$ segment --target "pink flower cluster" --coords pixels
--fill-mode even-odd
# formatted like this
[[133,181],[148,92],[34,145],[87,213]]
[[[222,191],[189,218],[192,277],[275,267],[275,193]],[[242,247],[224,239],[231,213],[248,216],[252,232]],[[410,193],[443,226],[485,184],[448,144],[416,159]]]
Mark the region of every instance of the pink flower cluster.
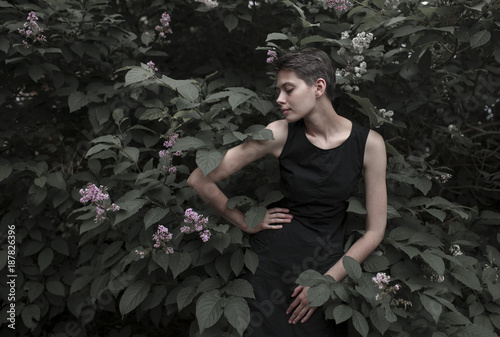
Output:
[[276,51],[272,50],[268,50],[267,54],[268,58],[267,57],[266,62],[270,64],[277,60],[277,55]]
[[176,151],[172,153],[171,149],[180,136],[176,133],[174,133],[169,136],[169,139],[164,142],[163,145],[166,149],[158,152],[160,159],[160,164],[163,169],[168,169],[168,172],[172,174],[177,172],[177,168],[171,164],[173,156],[182,156],[182,151]]
[[386,286],[384,285],[388,285],[390,280],[390,276],[385,274],[386,273],[377,273],[376,277],[373,277],[372,280],[378,287],[380,289],[382,289]]
[[165,248],[165,252],[166,254],[170,254],[174,252],[173,248],[168,246],[167,245],[168,242],[172,240],[173,234],[168,232],[168,228],[162,225],[159,225],[157,232],[153,235],[153,240],[155,241],[154,248]]
[[154,72],[158,71],[158,69],[153,61],[150,61],[146,64],[151,71]]
[[185,211],[185,217],[184,221],[185,225],[180,228],[181,233],[187,233],[198,232],[200,237],[203,242],[207,242],[211,238],[211,233],[209,229],[207,229],[208,217],[204,217],[196,212],[190,208]]
[[109,195],[107,192],[107,187],[101,185],[98,187],[94,184],[88,183],[86,188],[79,191],[81,196],[80,202],[84,204],[89,202],[96,207],[96,216],[94,221],[97,222],[104,220],[106,215],[106,211],[117,211],[121,208],[119,206],[113,203],[109,204]]
[[353,7],[353,4],[348,0],[327,0],[326,3],[327,7],[332,8],[333,6],[336,10],[343,11],[347,11]]
[[[155,29],[158,33],[160,39],[166,39],[167,35],[168,34],[172,34],[173,32],[171,28],[170,27],[170,23],[171,19],[170,15],[165,12],[161,15],[160,21],[160,25],[155,26]],[[167,41],[168,44],[171,41]]]
[[[37,21],[40,19],[37,17],[35,12],[31,11],[27,18],[27,22],[25,22],[23,28],[18,29],[19,34],[23,36],[27,39],[31,39],[33,43],[37,41],[42,42],[46,42],[46,37],[42,34],[43,28],[38,26]],[[30,45],[29,41],[24,40],[23,39],[22,43],[27,49]]]
[[[401,287],[399,284],[393,286],[389,286],[390,279],[391,277],[385,273],[377,273],[376,277],[373,277],[372,280],[379,289],[383,290],[381,294],[376,294],[375,299],[380,300],[384,298],[392,298]],[[394,303],[397,305],[404,305],[406,310],[407,307],[412,305],[410,301],[404,300],[399,298],[397,299],[394,298]]]

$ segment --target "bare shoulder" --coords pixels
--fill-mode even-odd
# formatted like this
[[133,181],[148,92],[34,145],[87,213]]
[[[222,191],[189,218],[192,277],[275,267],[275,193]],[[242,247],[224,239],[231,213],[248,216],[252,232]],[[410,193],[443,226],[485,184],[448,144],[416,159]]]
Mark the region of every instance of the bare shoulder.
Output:
[[288,136],[288,122],[285,120],[279,120],[269,123],[266,128],[273,132],[273,139],[270,143],[271,149],[270,153],[276,157],[280,155]]
[[364,164],[365,168],[372,166],[381,166],[385,167],[386,163],[386,151],[385,142],[382,136],[374,130],[370,130],[368,136],[366,143],[365,149],[364,160]]
[[277,120],[268,124],[266,128],[271,130],[273,132],[274,140],[281,141],[284,137],[285,141],[288,134],[288,122],[285,120]]

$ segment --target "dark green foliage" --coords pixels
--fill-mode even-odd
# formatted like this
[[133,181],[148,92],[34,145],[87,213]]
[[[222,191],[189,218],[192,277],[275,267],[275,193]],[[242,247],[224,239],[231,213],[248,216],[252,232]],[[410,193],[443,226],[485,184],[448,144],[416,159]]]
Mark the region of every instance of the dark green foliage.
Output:
[[[166,335],[207,336],[240,336],[250,321],[245,298],[253,298],[253,291],[243,274],[254,272],[259,262],[245,235],[216,215],[187,186],[186,179],[197,164],[206,174],[216,167],[227,149],[249,139],[267,139],[273,136],[264,126],[278,117],[274,89],[266,52],[272,48],[280,54],[290,49],[314,45],[329,53],[339,69],[335,109],[341,114],[375,129],[385,137],[388,151],[389,221],[385,240],[362,265],[347,257],[343,261],[349,277],[340,284],[311,270],[302,274],[297,282],[312,287],[309,292],[311,303],[322,305],[329,319],[349,321],[360,336],[497,336],[500,331],[499,232],[500,173],[500,135],[498,119],[500,44],[500,3],[496,1],[363,1],[345,13],[326,7],[323,1],[221,1],[214,9],[194,1],[153,1],[149,3],[126,1],[64,1],[0,1],[0,140],[1,235],[0,266],[2,270],[0,326],[1,336],[145,336]],[[228,206],[242,208],[250,225],[259,223],[265,206],[278,199],[276,161],[265,157],[220,184],[230,198]],[[120,210],[107,209],[104,220],[95,222],[96,205],[80,203],[80,192],[89,183],[106,186],[110,197],[102,207],[120,206]],[[182,233],[185,210],[191,208],[209,219],[206,225],[212,237],[205,243],[196,232]],[[364,209],[362,193],[350,198],[351,230],[347,246],[362,233]],[[29,12],[34,10],[46,41],[20,34]],[[163,13],[170,13],[172,33],[161,39],[154,31]],[[154,247],[153,235],[162,224],[173,234],[165,247]],[[379,289],[372,280],[380,272],[392,277]],[[362,32],[372,42],[360,49],[355,40]],[[172,147],[162,145],[173,133],[180,136]],[[172,158],[160,156],[161,151],[169,150]]]

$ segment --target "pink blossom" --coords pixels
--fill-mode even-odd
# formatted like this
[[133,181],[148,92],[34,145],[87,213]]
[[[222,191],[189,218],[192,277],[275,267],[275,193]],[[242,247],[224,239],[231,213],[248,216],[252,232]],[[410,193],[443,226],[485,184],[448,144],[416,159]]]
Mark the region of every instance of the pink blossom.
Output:
[[203,242],[205,242],[209,240],[211,236],[211,233],[209,229],[207,229],[208,217],[204,217],[196,212],[191,209],[193,208],[188,208],[185,212],[185,217],[184,221],[185,225],[180,228],[181,232],[186,233],[190,233],[195,231],[198,232]]
[[389,276],[384,273],[377,273],[376,277],[373,277],[372,280],[379,288],[379,289],[383,289],[385,287],[384,284],[389,284],[390,278],[390,276]]
[[[160,25],[156,25],[155,29],[158,33],[158,34],[161,39],[165,39],[167,35],[168,34],[172,34],[173,32],[170,26],[171,17],[168,13],[164,12],[161,17],[160,20]],[[165,41],[168,43],[171,41]]]
[[170,168],[169,166],[168,172],[171,174],[173,174],[177,172],[177,170],[176,166],[171,166]]
[[154,248],[160,248],[161,246],[165,246],[167,242],[168,242],[172,239],[173,235],[172,233],[169,233],[168,228],[162,225],[159,225],[158,228],[157,232],[153,235],[153,240],[155,241]]
[[109,195],[107,192],[107,187],[101,185],[98,187],[94,184],[88,183],[86,188],[79,191],[81,196],[80,202],[84,204],[88,202],[92,205],[96,207],[96,216],[94,220],[95,222],[99,222],[105,219],[107,211],[111,211],[115,212],[121,209],[119,206],[113,203],[109,204]]
[[268,58],[266,60],[267,63],[272,63],[277,60],[277,55],[276,51],[272,50],[268,50],[267,54],[268,56]]
[[200,238],[201,238],[203,242],[207,242],[210,238],[211,236],[211,232],[208,230],[204,230],[204,231],[200,233]]
[[[31,11],[27,18],[27,22],[24,23],[23,28],[18,29],[19,34],[26,38],[26,39],[30,39],[33,43],[38,41],[39,42],[43,42],[47,41],[46,36],[42,34],[43,28],[39,26],[37,22],[40,19],[37,17],[35,12]],[[30,46],[29,42],[23,39],[22,43],[26,48]]]
[[158,69],[153,61],[149,61],[147,64],[148,68],[152,71],[154,72],[158,71]]

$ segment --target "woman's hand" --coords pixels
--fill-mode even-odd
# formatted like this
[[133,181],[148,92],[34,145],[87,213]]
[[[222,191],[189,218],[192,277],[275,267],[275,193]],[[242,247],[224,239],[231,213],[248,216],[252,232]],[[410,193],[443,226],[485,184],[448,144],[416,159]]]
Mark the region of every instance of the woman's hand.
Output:
[[254,234],[263,230],[274,229],[283,229],[283,223],[290,223],[293,216],[289,214],[289,210],[285,208],[274,208],[268,209],[265,218],[256,226],[252,229],[247,230],[248,233]]
[[294,290],[292,297],[296,297],[295,299],[287,309],[286,314],[292,313],[289,320],[289,324],[296,324],[300,321],[301,323],[305,323],[309,319],[316,309],[318,307],[308,307],[309,302],[307,298],[307,293],[310,287],[298,286]]

